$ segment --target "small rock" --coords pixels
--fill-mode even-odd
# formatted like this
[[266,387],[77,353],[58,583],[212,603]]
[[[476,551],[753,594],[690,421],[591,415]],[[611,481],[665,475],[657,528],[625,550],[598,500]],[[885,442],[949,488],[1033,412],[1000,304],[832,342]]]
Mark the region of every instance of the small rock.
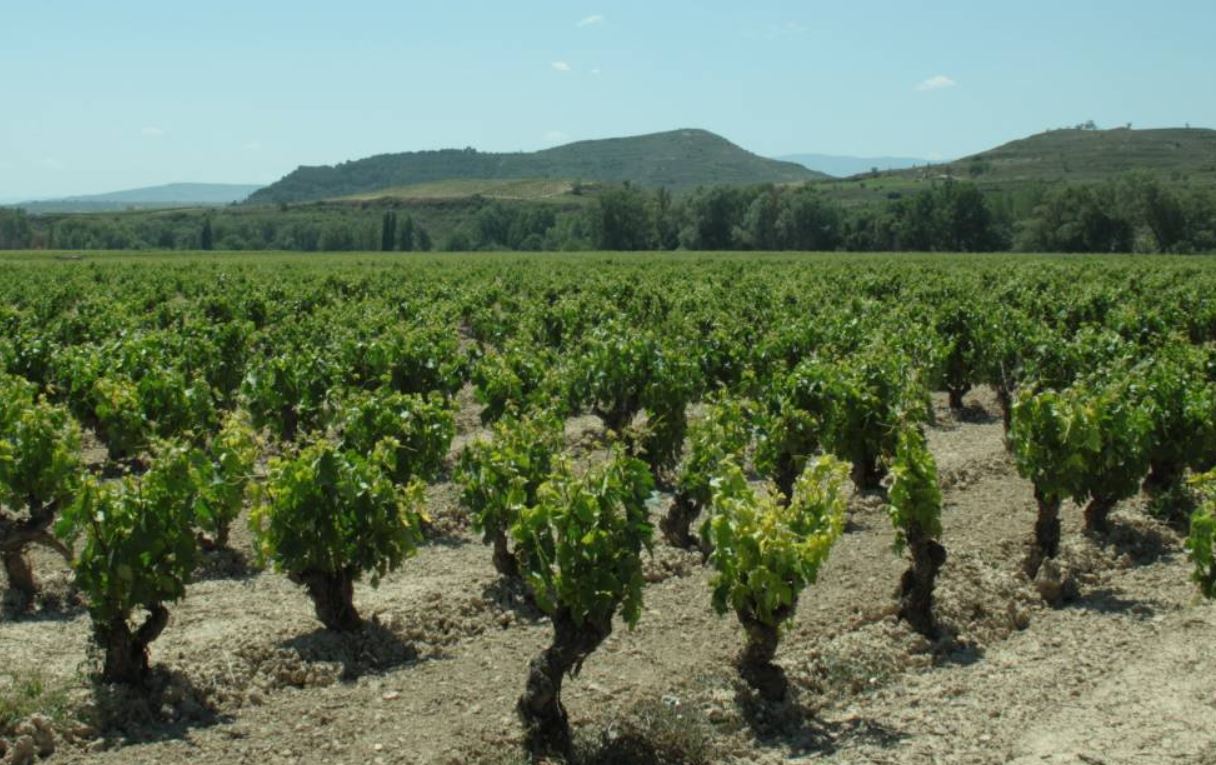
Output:
[[48,757],[56,751],[55,736],[51,720],[44,715],[34,714],[28,719],[28,723],[33,729],[32,736],[38,756],[43,758]]
[[401,696],[400,692],[394,691],[383,693],[382,698],[383,701],[393,701],[398,700]]
[[29,735],[20,735],[12,743],[5,756],[5,765],[32,765],[35,758],[35,743],[33,737]]
[[1043,563],[1034,581],[1035,586],[1044,601],[1052,605],[1057,605],[1076,598],[1078,594],[1078,585],[1071,572],[1054,559],[1047,559]]

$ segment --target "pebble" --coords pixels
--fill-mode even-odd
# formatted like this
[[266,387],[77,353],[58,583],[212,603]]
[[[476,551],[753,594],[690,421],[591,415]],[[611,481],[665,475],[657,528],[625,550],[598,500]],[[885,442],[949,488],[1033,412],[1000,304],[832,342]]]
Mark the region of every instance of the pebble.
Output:
[[30,765],[34,762],[35,754],[35,745],[33,737],[29,735],[21,735],[13,741],[5,756],[4,762],[8,765]]

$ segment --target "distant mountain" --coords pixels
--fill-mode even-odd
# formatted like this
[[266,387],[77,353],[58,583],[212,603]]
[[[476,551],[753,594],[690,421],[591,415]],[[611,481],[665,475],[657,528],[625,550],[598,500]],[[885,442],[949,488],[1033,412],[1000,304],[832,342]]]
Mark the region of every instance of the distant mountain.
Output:
[[110,210],[143,209],[224,205],[245,200],[249,195],[262,187],[258,185],[229,184],[177,183],[150,187],[90,195],[75,196],[56,199],[21,202],[16,205],[34,213],[91,212],[102,212]]
[[483,153],[470,148],[380,155],[330,166],[302,167],[250,196],[248,203],[300,202],[368,194],[380,190],[448,180],[557,179],[572,181],[631,182],[641,186],[685,189],[701,185],[806,182],[826,177],[797,164],[759,157],[710,132],[693,128],[639,136],[583,141],[531,153]]
[[839,178],[870,172],[876,168],[880,171],[905,169],[930,164],[930,160],[904,157],[861,157],[838,155],[812,154],[796,154],[777,157],[778,160],[793,162],[815,171]]

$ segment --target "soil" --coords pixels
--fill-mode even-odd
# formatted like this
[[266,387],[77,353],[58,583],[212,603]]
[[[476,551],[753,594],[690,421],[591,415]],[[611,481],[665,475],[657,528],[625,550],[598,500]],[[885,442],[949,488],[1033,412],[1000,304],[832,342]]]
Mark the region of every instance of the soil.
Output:
[[[744,637],[733,615],[715,616],[700,554],[671,548],[657,534],[641,622],[633,631],[619,624],[562,693],[577,739],[610,743],[639,726],[704,750],[703,761],[719,763],[1216,763],[1216,606],[1198,600],[1179,533],[1147,516],[1143,497],[1120,504],[1111,516],[1112,532],[1098,543],[1082,535],[1082,509],[1064,504],[1062,555],[1032,583],[1021,570],[1037,511],[1030,484],[1019,478],[1003,447],[999,411],[989,389],[969,393],[965,411],[952,414],[941,394],[929,440],[939,466],[946,504],[943,542],[950,555],[937,580],[936,613],[944,635],[931,643],[895,618],[897,585],[908,562],[892,554],[893,535],[880,492],[853,497],[848,530],[800,604],[775,656],[793,688],[785,703],[765,704],[742,689],[733,663]],[[551,641],[551,627],[514,589],[498,582],[487,546],[466,526],[454,486],[440,482],[429,491],[432,541],[377,587],[356,583],[355,602],[370,624],[352,636],[322,631],[305,592],[277,572],[257,570],[244,524],[233,527],[232,551],[210,552],[185,600],[169,605],[170,623],[150,651],[158,683],[148,698],[90,684],[98,659],[90,647],[89,620],[57,555],[37,550],[32,560],[43,591],[34,613],[0,622],[0,690],[33,675],[67,699],[55,717],[54,763],[519,763],[522,731],[513,711],[531,659]],[[595,417],[570,421],[566,437],[580,449],[601,449]],[[486,432],[474,415],[461,417],[459,444]],[[672,499],[663,493],[653,501],[656,520]]]

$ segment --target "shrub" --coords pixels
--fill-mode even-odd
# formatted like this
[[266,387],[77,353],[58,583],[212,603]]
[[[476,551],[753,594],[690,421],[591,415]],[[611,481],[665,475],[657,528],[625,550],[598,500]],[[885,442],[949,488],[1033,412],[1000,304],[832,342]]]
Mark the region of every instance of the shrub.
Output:
[[535,753],[569,754],[571,745],[568,719],[560,698],[563,675],[575,676],[588,656],[611,634],[613,616],[618,612],[631,628],[640,617],[643,585],[641,551],[650,546],[653,530],[647,520],[646,501],[654,486],[646,464],[628,456],[618,447],[608,463],[576,477],[568,465],[560,465],[553,477],[539,488],[535,505],[523,508],[512,531],[524,576],[537,605],[551,616],[554,632],[551,645],[531,661],[525,691],[517,706],[526,729],[529,748]]
[[370,573],[372,585],[414,553],[421,538],[418,509],[422,502],[423,484],[416,481],[403,488],[393,483],[395,453],[384,441],[367,457],[321,442],[302,449],[297,457],[271,460],[262,503],[251,514],[250,522],[261,557],[270,559],[277,570],[286,572],[290,580],[307,588],[319,620],[331,631],[356,631],[363,623],[353,603],[353,582],[365,573]]
[[848,475],[848,467],[832,456],[812,458],[795,483],[793,495],[785,506],[770,494],[757,494],[748,484],[739,466],[727,460],[713,488],[713,516],[704,524],[702,532],[714,547],[710,559],[716,573],[711,582],[713,608],[720,614],[733,609],[748,638],[737,663],[742,677],[768,700],[782,700],[788,692],[784,673],[772,663],[778,644],[780,626],[794,615],[800,593],[814,581],[832,546],[843,530],[846,499],[843,487]]

